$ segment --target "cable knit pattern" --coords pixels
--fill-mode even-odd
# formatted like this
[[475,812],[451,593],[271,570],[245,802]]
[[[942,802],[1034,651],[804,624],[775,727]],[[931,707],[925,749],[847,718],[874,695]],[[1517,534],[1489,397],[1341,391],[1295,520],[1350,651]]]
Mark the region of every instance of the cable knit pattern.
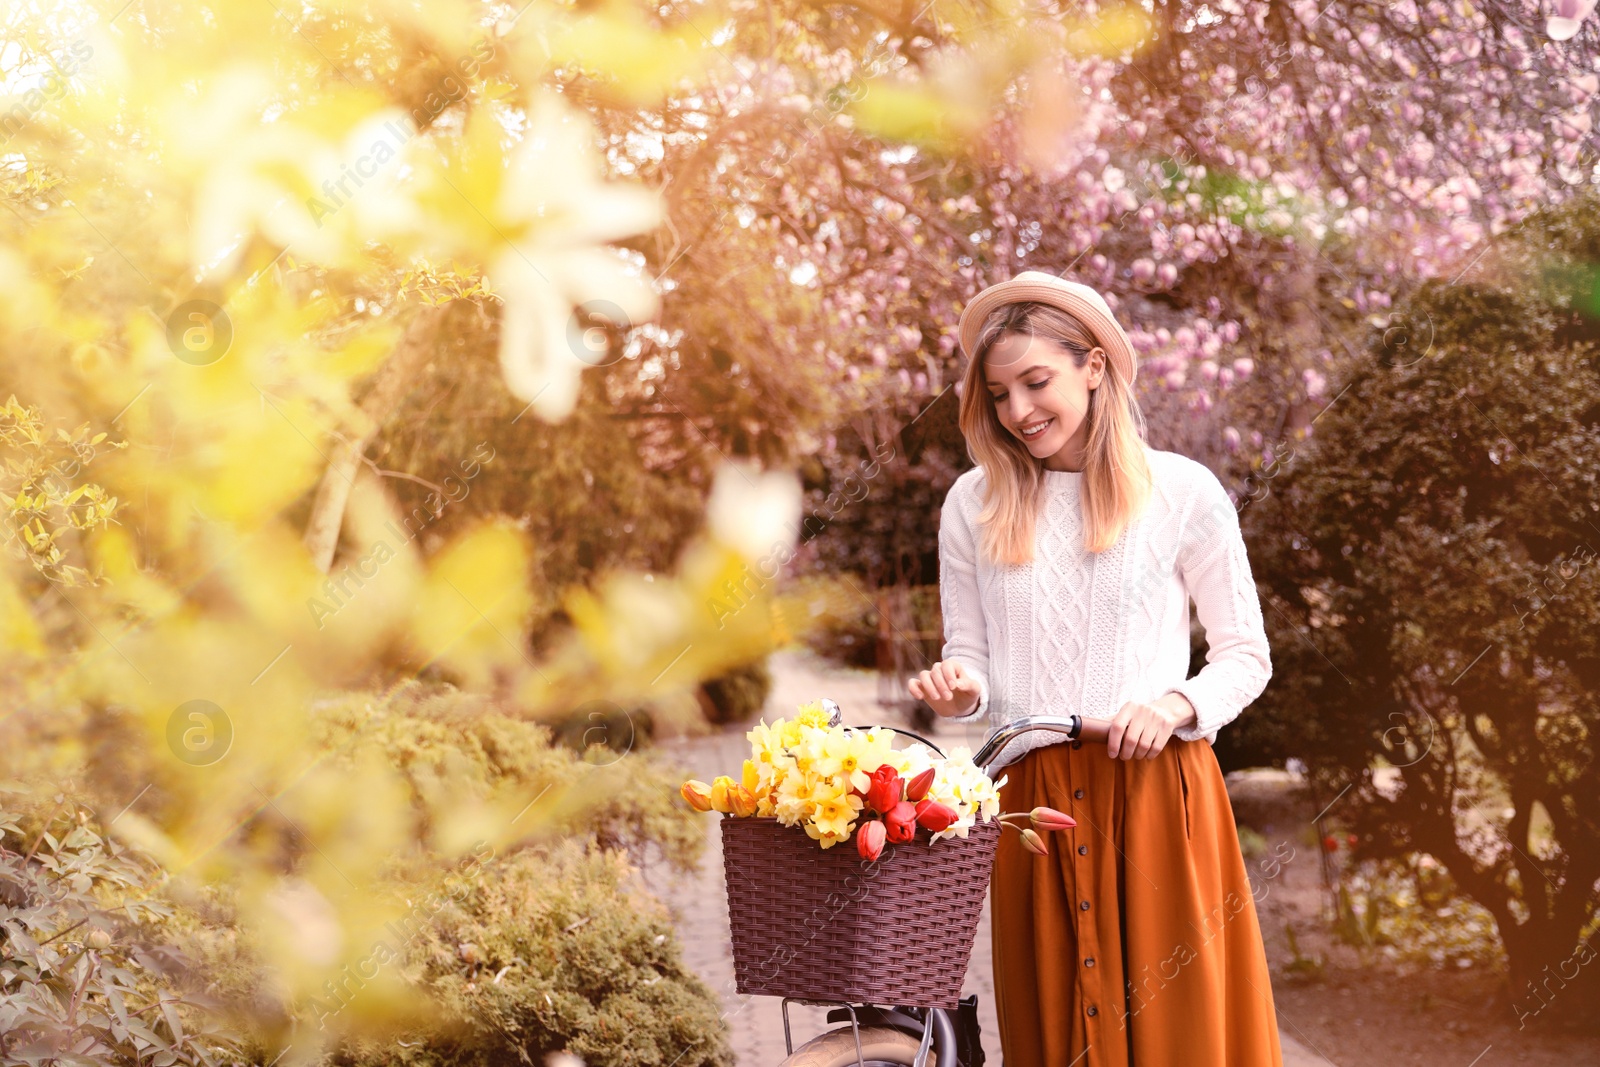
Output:
[[[1048,472],[1032,563],[996,566],[979,552],[984,470],[976,467],[956,479],[943,504],[939,534],[944,645],[941,658],[956,661],[977,680],[982,696],[973,712],[952,721],[987,719],[992,727],[1029,715],[1078,713],[1088,718],[1111,718],[1130,700],[1151,701],[1172,692],[1182,693],[1196,709],[1197,724],[1174,732],[1182,740],[1210,740],[1262,692],[1271,674],[1270,653],[1259,600],[1234,506],[1217,477],[1206,466],[1176,453],[1147,449],[1154,485],[1147,508],[1106,551],[1095,555],[1084,551],[1081,505],[1082,472]],[[995,769],[1015,761],[1034,748],[1066,740],[1058,735],[1034,733],[1015,739],[1000,753]],[[1191,596],[1207,638],[1206,666],[1189,679]]]

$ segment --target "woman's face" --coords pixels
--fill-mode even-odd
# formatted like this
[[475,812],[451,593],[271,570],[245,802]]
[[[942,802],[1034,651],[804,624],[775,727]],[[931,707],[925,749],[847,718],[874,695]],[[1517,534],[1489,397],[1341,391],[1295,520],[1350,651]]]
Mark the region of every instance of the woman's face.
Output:
[[1083,470],[1086,453],[1087,435],[1086,416],[1089,392],[1101,383],[1106,357],[1103,348],[1094,347],[1082,369],[1076,367],[1068,350],[1045,337],[1013,332],[1004,334],[991,348],[985,360],[985,379],[1001,425],[1023,443],[1030,453],[1050,470]]

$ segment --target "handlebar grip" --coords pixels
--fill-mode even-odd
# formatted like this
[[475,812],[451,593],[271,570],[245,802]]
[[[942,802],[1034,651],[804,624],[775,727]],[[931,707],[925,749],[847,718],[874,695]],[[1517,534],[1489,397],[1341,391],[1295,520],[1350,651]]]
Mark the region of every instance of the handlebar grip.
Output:
[[1107,742],[1111,720],[1079,717],[1081,723],[1077,739],[1102,743]]

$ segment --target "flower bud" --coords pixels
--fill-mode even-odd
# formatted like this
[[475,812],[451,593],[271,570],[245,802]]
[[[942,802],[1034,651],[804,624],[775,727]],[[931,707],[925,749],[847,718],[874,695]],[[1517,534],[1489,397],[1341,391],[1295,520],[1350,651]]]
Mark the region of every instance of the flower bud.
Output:
[[753,793],[741,784],[729,792],[730,807],[732,814],[738,817],[748,817],[756,813],[757,801]]
[[866,797],[867,805],[875,811],[887,813],[902,801],[903,781],[894,767],[888,764],[882,764],[869,774],[870,782]]
[[935,768],[929,767],[911,779],[906,788],[906,800],[915,803],[924,799],[931,788],[935,777]]
[[959,814],[948,805],[925,798],[915,806],[917,824],[935,833],[945,830],[959,820]]
[[875,861],[881,856],[887,838],[885,826],[881,820],[864,820],[857,828],[855,835],[858,853],[866,860]]
[[1041,856],[1048,855],[1048,850],[1039,834],[1031,828],[1025,828],[1021,829],[1023,847],[1030,852]]
[[706,783],[696,780],[688,780],[682,786],[680,792],[687,803],[695,810],[699,812],[708,812],[712,810],[710,795],[711,788]]
[[1033,826],[1038,830],[1047,831],[1071,829],[1076,826],[1076,821],[1064,813],[1049,807],[1040,806],[1032,809],[1030,816]]
[[722,813],[731,813],[730,793],[737,787],[731,778],[726,775],[716,776],[712,784],[710,794],[710,802],[713,809]]
[[908,802],[899,802],[884,817],[887,840],[891,843],[906,843],[913,840],[917,826],[916,819],[916,806]]

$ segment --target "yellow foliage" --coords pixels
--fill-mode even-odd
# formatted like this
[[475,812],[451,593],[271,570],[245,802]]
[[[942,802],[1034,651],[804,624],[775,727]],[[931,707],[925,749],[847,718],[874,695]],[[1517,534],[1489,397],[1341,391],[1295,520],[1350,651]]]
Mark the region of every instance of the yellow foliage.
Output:
[[[550,83],[555,66],[580,70],[621,102],[650,100],[725,61],[698,32],[655,33],[653,8],[538,5],[513,21],[466,0],[336,0],[292,9],[256,0],[143,0],[118,16],[69,30],[58,12],[30,7],[14,20],[13,84],[72,59],[56,93],[23,93],[0,189],[0,325],[13,399],[0,414],[0,490],[11,557],[0,571],[0,649],[22,713],[3,720],[6,759],[95,791],[117,834],[148,849],[175,884],[227,886],[239,904],[240,939],[260,947],[274,978],[261,995],[295,1006],[316,995],[400,907],[376,892],[398,857],[513,841],[595,804],[602,768],[583,789],[470,788],[466,772],[444,766],[424,788],[427,820],[410,813],[404,767],[317,740],[319,702],[410,652],[409,667],[508,695],[529,720],[554,720],[589,699],[682,710],[699,680],[756,657],[804,627],[808,605],[787,598],[724,538],[696,539],[671,575],[614,574],[565,596],[573,631],[552,649],[528,648],[532,556],[521,532],[502,522],[459,531],[424,565],[363,466],[334,499],[336,558],[328,574],[302,541],[334,456],[375,427],[363,403],[421,305],[459,299],[498,304],[503,382],[537,417],[555,423],[571,412],[586,364],[567,338],[574,307],[592,299],[637,325],[657,313],[656,290],[611,243],[650,233],[662,220],[655,189],[611,180],[593,122]],[[873,129],[932,143],[975,130],[1017,49],[1012,45],[943,71],[930,87],[874,85],[855,114]],[[402,1001],[380,987],[343,1018],[368,1027]],[[455,96],[398,77],[435,62],[463,87]],[[734,528],[770,526],[733,514]]]
[[532,605],[528,549],[514,529],[504,524],[486,524],[457,538],[435,557],[418,595],[410,633],[425,663],[440,662],[462,673],[475,688],[487,684],[496,664],[526,656],[526,626]]

